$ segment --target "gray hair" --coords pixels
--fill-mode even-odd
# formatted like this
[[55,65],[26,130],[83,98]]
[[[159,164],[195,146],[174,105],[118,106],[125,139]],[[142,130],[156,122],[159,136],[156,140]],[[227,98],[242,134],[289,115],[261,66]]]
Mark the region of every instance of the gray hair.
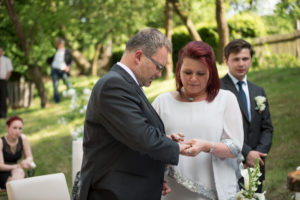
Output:
[[157,50],[165,46],[170,53],[172,52],[172,45],[171,43],[166,36],[156,29],[154,28],[149,28],[140,31],[127,42],[125,52],[129,52],[137,50],[141,50],[146,54],[150,56],[154,54]]
[[57,37],[59,38],[55,38],[57,39],[55,40],[61,44],[65,44],[65,40],[61,37]]

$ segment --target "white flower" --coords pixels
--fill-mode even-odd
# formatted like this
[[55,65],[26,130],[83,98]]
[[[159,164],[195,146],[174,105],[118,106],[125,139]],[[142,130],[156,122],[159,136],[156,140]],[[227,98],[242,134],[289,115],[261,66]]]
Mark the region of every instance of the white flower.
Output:
[[58,119],[58,124],[62,124],[65,125],[66,123],[66,119],[63,117],[62,117]]
[[89,88],[85,88],[83,91],[83,94],[87,96],[90,95],[91,91]]
[[63,97],[67,97],[67,91],[65,89],[62,94],[63,94]]
[[243,175],[244,181],[244,188],[245,190],[249,190],[249,180],[250,182],[249,177],[248,169],[242,169],[241,172],[242,177]]
[[266,97],[262,96],[256,96],[255,99],[256,103],[257,107],[256,105],[256,110],[260,111],[258,112],[260,113],[265,110],[266,106],[265,104],[266,102]]
[[265,200],[265,193],[267,192],[262,192],[264,193],[255,193],[254,196],[255,197],[259,200]]
[[241,169],[241,175],[243,176],[244,180],[244,185],[242,190],[235,195],[235,200],[265,200],[265,195],[264,197],[265,192],[263,193],[255,193],[256,189],[257,191],[257,186],[261,184],[259,180],[260,175],[261,177],[260,167],[258,159],[257,158],[255,164],[254,168]]
[[70,97],[72,97],[76,96],[76,90],[72,88],[67,91],[67,95]]

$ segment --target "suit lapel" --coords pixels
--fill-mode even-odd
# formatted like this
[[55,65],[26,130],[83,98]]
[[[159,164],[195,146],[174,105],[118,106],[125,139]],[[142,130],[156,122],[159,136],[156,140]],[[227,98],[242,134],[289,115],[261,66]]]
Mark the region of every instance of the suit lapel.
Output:
[[254,93],[254,89],[256,89],[252,87],[254,86],[248,81],[247,80],[249,93],[250,105],[251,115],[252,119],[253,119],[255,112],[255,108],[256,106],[254,98],[255,98]]
[[[239,93],[234,84],[232,80],[229,76],[228,73],[224,78],[224,83],[226,86],[226,88],[233,92],[237,98],[240,108],[242,112],[242,113],[247,120],[249,122],[250,122],[249,119],[246,109],[243,105],[243,103]],[[250,94],[249,93],[251,105],[251,111],[252,109],[252,103]],[[249,91],[250,93],[250,88]],[[251,112],[252,114],[252,111]]]
[[146,104],[153,115],[158,119],[159,123],[159,127],[162,131],[163,135],[164,133],[164,127],[163,123],[161,119],[153,107],[148,100],[144,92],[141,87],[139,87],[137,83],[135,81],[123,68],[116,64],[112,67],[112,70],[117,72],[121,74],[135,89],[139,95]]

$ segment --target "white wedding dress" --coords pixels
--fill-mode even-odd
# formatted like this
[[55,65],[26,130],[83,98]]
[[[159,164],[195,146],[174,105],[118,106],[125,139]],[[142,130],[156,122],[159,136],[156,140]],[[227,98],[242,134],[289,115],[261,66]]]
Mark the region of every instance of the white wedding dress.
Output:
[[180,155],[178,166],[169,166],[166,177],[172,190],[172,192],[161,199],[170,200],[186,200],[215,199],[224,200],[233,199],[238,190],[237,179],[236,173],[239,169],[239,165],[241,161],[241,150],[243,143],[243,132],[242,117],[236,97],[230,91],[226,91],[221,89],[218,94],[212,102],[203,101],[199,102],[181,102],[175,99],[171,93],[160,94],[154,101],[153,105],[163,121],[165,126],[166,134],[182,132],[185,136],[185,140],[196,138],[217,142],[222,142],[227,145],[236,158],[219,158],[209,153],[201,152],[195,157],[191,157]]

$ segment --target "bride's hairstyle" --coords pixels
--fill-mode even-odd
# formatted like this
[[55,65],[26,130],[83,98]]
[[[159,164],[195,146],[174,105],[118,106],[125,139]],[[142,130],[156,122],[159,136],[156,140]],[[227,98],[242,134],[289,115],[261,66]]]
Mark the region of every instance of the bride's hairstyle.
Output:
[[215,56],[213,50],[211,46],[204,42],[198,41],[190,41],[185,47],[181,49],[178,56],[178,60],[176,66],[176,89],[181,95],[181,90],[183,86],[182,82],[180,78],[180,72],[184,58],[188,57],[199,61],[204,64],[208,67],[209,75],[209,79],[207,83],[207,91],[208,95],[206,100],[209,102],[213,101],[217,94],[218,94],[220,87],[220,82],[216,65]]

